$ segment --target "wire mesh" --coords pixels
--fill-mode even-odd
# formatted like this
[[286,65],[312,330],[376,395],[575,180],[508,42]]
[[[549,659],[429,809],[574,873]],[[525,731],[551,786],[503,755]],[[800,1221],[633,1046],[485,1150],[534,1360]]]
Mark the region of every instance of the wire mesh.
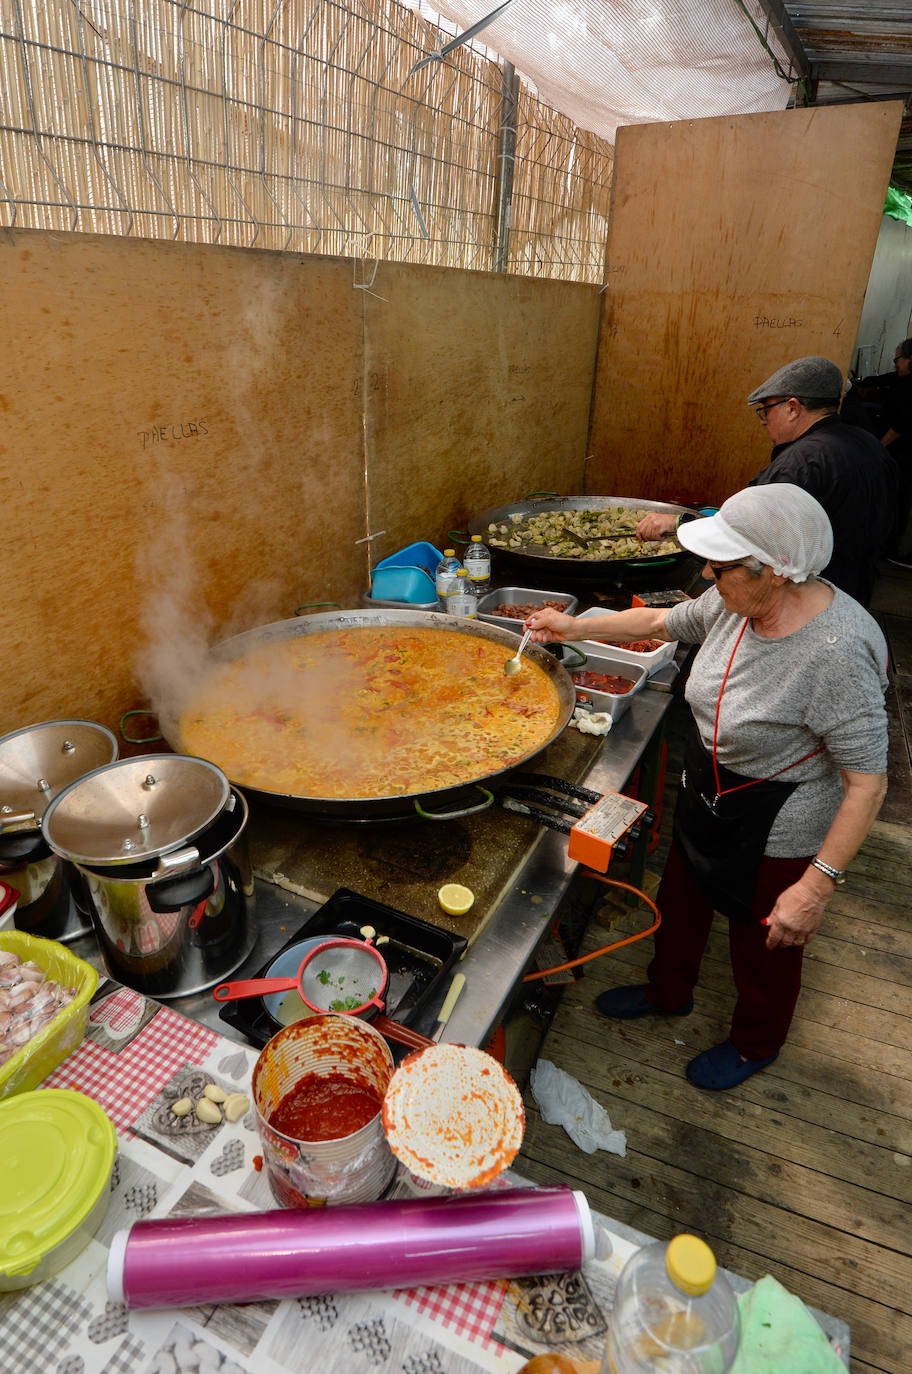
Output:
[[[493,266],[502,103],[501,68],[479,45],[468,44],[428,62],[446,40],[440,28],[391,0],[370,6],[353,0],[0,0],[0,225],[221,244],[488,270]],[[602,281],[612,148],[522,90],[519,99],[508,271],[582,281]]]

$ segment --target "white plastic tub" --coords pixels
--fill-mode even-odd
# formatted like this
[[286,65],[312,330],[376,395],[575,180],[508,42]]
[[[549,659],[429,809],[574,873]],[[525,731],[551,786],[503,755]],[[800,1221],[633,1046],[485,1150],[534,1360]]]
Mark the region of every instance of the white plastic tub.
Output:
[[[648,653],[643,653],[593,640],[574,641],[575,646],[588,656],[599,653],[608,654],[613,658],[645,668],[647,675],[651,675],[674,658],[678,645],[677,640],[662,644],[658,649]],[[577,618],[582,621],[592,617],[617,614],[613,610],[593,608],[580,614]],[[594,671],[608,671],[601,669],[594,669]]]

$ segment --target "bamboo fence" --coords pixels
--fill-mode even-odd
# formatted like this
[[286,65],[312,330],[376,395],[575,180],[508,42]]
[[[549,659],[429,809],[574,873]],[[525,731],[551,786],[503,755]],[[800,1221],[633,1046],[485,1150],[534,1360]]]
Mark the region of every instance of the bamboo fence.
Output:
[[[490,271],[494,263],[502,70],[482,49],[469,43],[435,59],[451,33],[390,0],[182,0],[0,0],[0,225],[329,254],[360,260],[365,274],[376,261],[393,260]],[[601,283],[612,163],[612,146],[574,125],[520,86],[507,270],[524,275]]]

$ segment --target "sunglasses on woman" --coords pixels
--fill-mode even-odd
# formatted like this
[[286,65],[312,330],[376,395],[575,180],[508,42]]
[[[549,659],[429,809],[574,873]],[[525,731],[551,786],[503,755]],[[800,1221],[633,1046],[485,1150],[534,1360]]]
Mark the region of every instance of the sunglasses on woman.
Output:
[[714,578],[718,580],[725,571],[741,566],[744,566],[745,560],[736,560],[738,561],[723,564],[719,564],[708,562],[707,564]]

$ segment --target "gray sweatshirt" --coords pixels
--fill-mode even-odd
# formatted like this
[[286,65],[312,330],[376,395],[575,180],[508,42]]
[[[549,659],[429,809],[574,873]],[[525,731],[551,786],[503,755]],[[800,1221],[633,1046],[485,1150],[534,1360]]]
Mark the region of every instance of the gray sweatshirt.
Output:
[[[749,623],[737,649],[722,697],[716,750],[718,762],[747,777],[766,778],[824,744],[824,751],[788,770],[780,779],[800,784],[778,812],[764,853],[774,857],[810,857],[820,848],[844,795],[839,769],[874,774],[887,772],[887,723],[883,695],[887,687],[885,639],[871,615],[837,588],[832,604],[800,629],[779,639],[756,636]],[[713,586],[698,598],[671,607],[664,624],[667,634],[686,643],[701,643],[684,693],[704,744],[711,752],[717,697],[743,618],[726,612],[719,591]]]

